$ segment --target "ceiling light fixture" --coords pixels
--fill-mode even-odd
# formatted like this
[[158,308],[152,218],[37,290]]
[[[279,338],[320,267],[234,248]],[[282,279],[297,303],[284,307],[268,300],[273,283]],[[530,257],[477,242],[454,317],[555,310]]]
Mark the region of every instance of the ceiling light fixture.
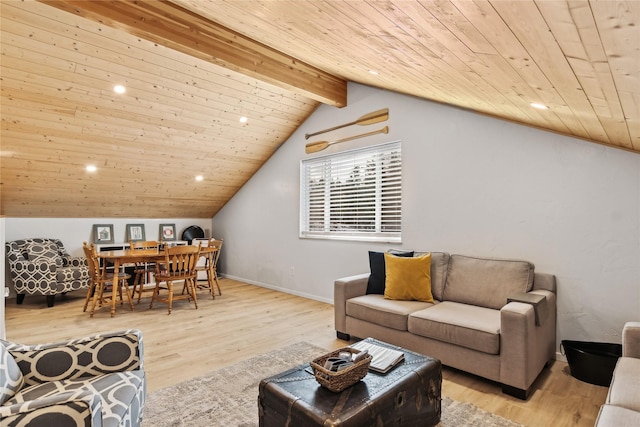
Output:
[[114,91],[115,92],[119,94],[123,94],[126,92],[126,88],[122,85],[115,85],[113,89]]
[[197,175],[195,178],[195,180],[199,182],[202,181],[204,180],[202,179],[204,179],[202,175]]
[[240,117],[239,121],[242,123],[246,123],[248,120],[249,119],[245,116],[241,116],[243,117]]
[[550,108],[543,104],[537,103],[536,104],[535,102],[530,104],[531,107],[542,110],[548,110],[546,109]]
[[97,171],[97,167],[94,165],[87,165],[86,167],[86,171],[92,173]]
[[371,69],[367,71],[369,72],[369,73],[373,75],[377,75],[375,76],[379,75],[379,72],[378,72],[374,70]]

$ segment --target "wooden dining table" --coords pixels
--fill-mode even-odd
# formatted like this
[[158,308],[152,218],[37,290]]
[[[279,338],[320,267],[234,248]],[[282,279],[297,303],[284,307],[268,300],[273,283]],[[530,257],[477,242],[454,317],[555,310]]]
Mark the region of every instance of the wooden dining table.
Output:
[[[157,249],[130,249],[105,251],[96,253],[99,259],[104,260],[102,268],[107,269],[107,262],[112,262],[114,274],[118,272],[121,265],[134,263],[155,262],[161,262],[165,260],[165,251]],[[111,318],[115,315],[116,300],[118,286],[114,284],[112,287],[111,310]],[[215,251],[216,248],[200,247],[200,256],[204,257],[208,257],[211,252]],[[209,283],[210,287],[213,284]]]

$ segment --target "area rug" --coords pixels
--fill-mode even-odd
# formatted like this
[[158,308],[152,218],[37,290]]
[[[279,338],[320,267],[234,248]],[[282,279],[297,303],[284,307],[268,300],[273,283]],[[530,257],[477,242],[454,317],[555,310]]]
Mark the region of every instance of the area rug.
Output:
[[[197,427],[230,426],[253,427],[258,425],[257,397],[260,380],[311,360],[328,351],[305,342],[299,342],[275,351],[245,360],[213,372],[205,376],[186,381],[148,394],[144,412],[143,427]],[[445,397],[442,401],[442,419],[438,427],[515,427],[520,425],[482,410],[470,404],[457,402]]]

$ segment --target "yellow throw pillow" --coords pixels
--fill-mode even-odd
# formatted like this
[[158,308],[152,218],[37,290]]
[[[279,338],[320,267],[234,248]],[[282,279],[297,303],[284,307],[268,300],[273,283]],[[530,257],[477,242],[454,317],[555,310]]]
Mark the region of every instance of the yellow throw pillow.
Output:
[[431,275],[430,271],[431,263],[431,253],[417,257],[398,257],[386,252],[385,255],[386,276],[384,298],[394,300],[413,300],[434,303],[431,288]]

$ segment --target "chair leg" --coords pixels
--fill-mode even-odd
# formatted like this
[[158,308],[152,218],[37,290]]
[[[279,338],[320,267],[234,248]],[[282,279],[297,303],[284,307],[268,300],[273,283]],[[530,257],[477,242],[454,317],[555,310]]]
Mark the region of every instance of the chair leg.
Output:
[[187,279],[186,281],[185,279],[185,285],[187,282],[190,283],[190,288],[191,292],[190,292],[194,301],[195,308],[197,309],[198,307],[197,303],[196,290],[196,279],[192,279],[192,280]]
[[104,288],[104,283],[100,283],[96,285],[99,289],[95,289],[91,308],[90,313],[90,317],[93,317],[95,309],[95,307],[98,301],[102,302],[102,296]]
[[86,296],[84,305],[83,310],[83,312],[86,312],[89,302],[95,291],[95,283],[92,281],[90,285],[90,287],[87,292],[87,296]]
[[132,297],[131,292],[130,292],[128,283],[126,279],[123,279],[122,282],[122,287],[124,287],[126,295],[127,295],[130,307],[130,310],[133,311],[134,309]]
[[149,309],[153,308],[153,304],[155,300],[159,295],[159,290],[160,282],[158,281],[156,281],[155,287],[153,291],[151,299]]
[[18,304],[22,304],[24,300],[26,294],[22,293],[24,294],[17,294],[16,303]]
[[173,282],[167,280],[168,303],[168,314],[170,315],[172,310],[173,294]]
[[222,295],[220,286],[218,278],[217,273],[218,272],[214,271],[214,279],[220,296]]
[[54,306],[55,300],[55,295],[47,295],[46,298],[48,307],[50,308]]

